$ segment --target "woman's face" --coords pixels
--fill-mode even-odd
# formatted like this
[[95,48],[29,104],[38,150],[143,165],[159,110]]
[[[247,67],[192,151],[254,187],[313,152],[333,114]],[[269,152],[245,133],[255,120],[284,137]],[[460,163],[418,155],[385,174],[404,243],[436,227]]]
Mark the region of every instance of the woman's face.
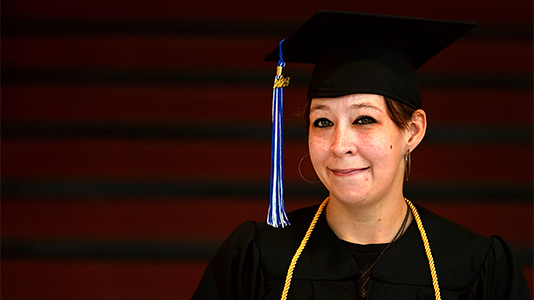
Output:
[[409,132],[400,130],[389,117],[384,98],[378,95],[370,94],[353,94],[337,98],[322,98],[312,99],[310,110],[309,145],[310,157],[317,174],[330,193],[331,197],[348,204],[382,199],[386,197],[402,197],[402,187],[404,172],[404,156],[409,148]]

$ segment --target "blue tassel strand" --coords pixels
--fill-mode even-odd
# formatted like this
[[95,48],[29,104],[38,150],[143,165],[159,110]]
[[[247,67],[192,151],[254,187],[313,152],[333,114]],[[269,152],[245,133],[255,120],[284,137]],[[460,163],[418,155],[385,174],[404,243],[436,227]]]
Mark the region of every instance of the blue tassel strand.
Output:
[[272,123],[273,121],[272,134],[271,163],[270,201],[270,205],[267,218],[267,222],[269,225],[277,228],[282,227],[282,228],[290,225],[286,214],[284,200],[283,177],[283,88],[288,86],[289,78],[283,76],[282,71],[285,66],[283,59],[282,44],[284,40],[281,40],[279,47],[279,58],[276,77],[273,89],[272,114]]

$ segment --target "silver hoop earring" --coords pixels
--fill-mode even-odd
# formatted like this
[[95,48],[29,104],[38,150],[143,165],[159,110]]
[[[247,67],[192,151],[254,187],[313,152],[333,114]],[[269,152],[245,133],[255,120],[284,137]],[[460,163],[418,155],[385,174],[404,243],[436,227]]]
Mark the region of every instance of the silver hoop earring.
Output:
[[309,183],[314,184],[321,182],[319,181],[321,180],[317,181],[313,182],[314,181],[307,180],[303,175],[301,169],[302,163],[305,158],[310,156],[311,155],[307,154],[300,160],[298,170],[300,175],[303,180]]
[[411,157],[409,149],[408,148],[407,153],[405,156],[405,168],[404,177],[405,181],[408,181],[410,176],[411,166]]

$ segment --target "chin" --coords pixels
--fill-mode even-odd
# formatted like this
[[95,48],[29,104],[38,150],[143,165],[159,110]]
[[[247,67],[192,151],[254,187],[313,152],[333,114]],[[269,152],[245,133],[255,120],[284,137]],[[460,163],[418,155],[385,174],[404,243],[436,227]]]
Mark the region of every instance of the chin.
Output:
[[363,192],[360,190],[357,192],[352,191],[350,192],[344,192],[336,191],[333,193],[329,193],[338,201],[345,204],[358,204],[362,203],[368,199],[370,198],[370,197],[369,193]]

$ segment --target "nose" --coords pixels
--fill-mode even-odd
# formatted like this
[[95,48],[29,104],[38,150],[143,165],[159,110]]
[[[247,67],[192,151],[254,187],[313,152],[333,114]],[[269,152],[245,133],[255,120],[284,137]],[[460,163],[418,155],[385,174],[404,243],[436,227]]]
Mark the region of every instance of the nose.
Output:
[[331,146],[331,150],[335,155],[340,157],[346,155],[351,155],[355,154],[357,150],[356,145],[356,140],[349,127],[343,126],[336,126],[334,133],[332,142]]

